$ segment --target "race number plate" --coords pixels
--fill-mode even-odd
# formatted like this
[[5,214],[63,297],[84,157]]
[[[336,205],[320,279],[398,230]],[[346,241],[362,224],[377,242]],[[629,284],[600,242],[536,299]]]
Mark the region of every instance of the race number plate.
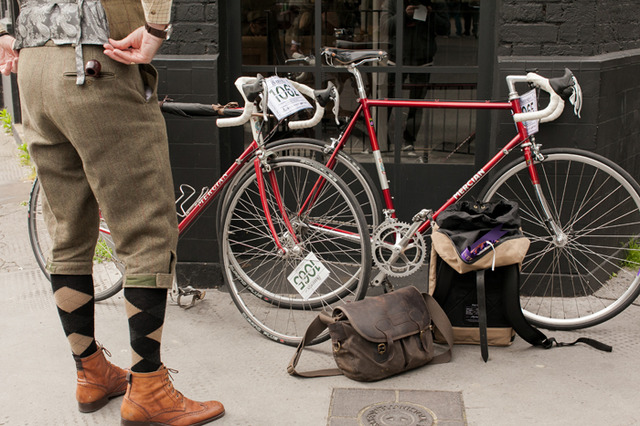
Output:
[[312,108],[311,104],[307,100],[291,83],[289,80],[277,76],[273,76],[266,79],[268,98],[268,107],[279,121],[301,110],[305,109]]
[[[537,105],[536,91],[537,90],[533,89],[528,92],[524,94],[520,97],[521,110],[523,113],[528,112],[534,112],[538,110]],[[529,135],[532,135],[538,132],[539,126],[539,120],[531,120],[531,121],[522,122],[526,128]]]
[[329,271],[318,259],[311,251],[297,266],[288,277],[288,280],[301,296],[304,300],[308,300],[309,298],[330,275]]

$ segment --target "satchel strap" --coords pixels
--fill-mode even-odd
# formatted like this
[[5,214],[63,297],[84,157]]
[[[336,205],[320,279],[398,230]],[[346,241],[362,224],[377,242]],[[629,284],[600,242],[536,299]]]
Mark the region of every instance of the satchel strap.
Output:
[[305,372],[298,372],[295,368],[299,361],[303,349],[307,346],[308,342],[312,341],[324,331],[328,326],[329,322],[333,321],[333,318],[326,314],[320,313],[312,322],[308,327],[289,364],[287,370],[290,375],[294,375],[302,377],[321,377],[334,376],[342,374],[339,368],[323,369]]
[[[297,371],[296,367],[298,363],[302,352],[304,348],[327,328],[329,323],[334,322],[334,318],[324,313],[320,313],[308,327],[287,368],[288,374],[303,377],[323,377],[340,375],[343,373],[337,368],[322,369],[304,372]],[[450,362],[452,356],[453,338],[453,331],[448,317],[436,301],[430,295],[423,293],[422,296],[425,301],[432,320],[434,325],[444,337],[447,343],[448,347],[446,351],[433,357],[429,364],[435,364]]]
[[[519,286],[520,279],[518,275],[517,279],[507,279],[503,289],[503,295],[505,306],[505,313],[517,334],[532,345],[541,347],[545,349],[550,349],[555,345],[559,347],[566,346],[572,346],[578,343],[583,343],[601,351],[612,352],[612,347],[608,345],[591,338],[581,337],[571,343],[559,342],[554,337],[547,337],[543,332],[531,325],[522,312],[520,301]],[[513,273],[518,274],[520,273],[518,268],[513,268]]]
[[424,293],[422,295],[426,303],[433,322],[436,327],[445,339],[447,346],[447,351],[435,356],[430,362],[430,364],[436,364],[449,362],[452,358],[453,338],[453,330],[449,318],[437,302],[431,295]]
[[486,304],[485,283],[485,270],[480,270],[476,272],[476,288],[477,296],[478,314],[479,330],[481,351],[481,355],[485,363],[488,361],[488,339],[487,330],[488,324]]

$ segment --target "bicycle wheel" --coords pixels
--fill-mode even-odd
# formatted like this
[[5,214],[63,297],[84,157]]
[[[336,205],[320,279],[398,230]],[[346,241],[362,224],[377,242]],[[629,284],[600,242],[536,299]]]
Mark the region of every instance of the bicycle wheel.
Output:
[[[270,161],[271,171],[263,174],[268,207],[279,241],[288,251],[283,254],[275,243],[263,210],[256,172],[248,170],[231,189],[232,197],[222,222],[222,256],[229,291],[236,305],[250,324],[268,338],[284,344],[298,345],[307,327],[321,310],[330,310],[335,305],[361,299],[365,294],[369,280],[371,264],[371,250],[368,228],[359,205],[344,183],[333,173],[317,162],[302,158],[285,157]],[[279,197],[290,222],[288,227],[278,206]],[[326,339],[328,335],[325,330],[312,344]],[[312,193],[313,204],[306,208],[302,207]],[[324,182],[320,191],[316,186],[319,180]],[[272,185],[271,178],[275,179],[278,185]]]
[[540,182],[540,190],[549,206],[553,221],[561,231],[558,237],[547,226],[524,160],[515,161],[496,174],[480,197],[485,201],[498,197],[518,202],[524,234],[531,240],[531,246],[522,266],[521,303],[525,316],[534,324],[543,328],[567,330],[589,327],[603,322],[618,314],[634,301],[640,292],[640,188],[632,177],[612,161],[590,152],[574,149],[550,149],[543,152],[544,160],[536,164]]
[[[104,300],[116,294],[122,288],[124,272],[124,265],[117,257],[115,250],[115,245],[105,222],[101,220],[99,237],[97,242],[93,265],[94,295],[96,301]],[[28,226],[30,243],[38,265],[49,281],[51,276],[46,269],[47,255],[51,249],[51,238],[46,228],[43,215],[42,202],[43,196],[38,179],[36,177],[31,192],[28,213]]]

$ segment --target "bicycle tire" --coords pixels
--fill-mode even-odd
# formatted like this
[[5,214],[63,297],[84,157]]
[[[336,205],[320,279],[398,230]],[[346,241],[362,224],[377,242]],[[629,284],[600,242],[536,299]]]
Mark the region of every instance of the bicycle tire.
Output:
[[544,223],[524,159],[512,162],[496,174],[481,193],[480,198],[485,201],[500,197],[518,202],[523,232],[531,240],[531,247],[522,264],[521,303],[524,314],[530,322],[542,328],[568,330],[590,327],[608,320],[621,312],[633,302],[640,293],[639,263],[632,255],[640,255],[640,247],[636,248],[635,243],[640,237],[640,185],[617,164],[601,156],[587,151],[566,148],[543,150],[544,160],[536,162],[541,188],[556,222],[567,238],[555,239]]
[[[117,257],[113,240],[109,234],[107,225],[102,220],[100,235],[97,242],[93,269],[94,293],[95,301],[100,301],[110,298],[121,290],[123,283],[124,265]],[[49,281],[50,275],[46,268],[47,254],[51,249],[51,238],[46,228],[43,214],[41,185],[36,177],[32,188],[29,201],[28,216],[28,227],[30,244],[39,267]]]
[[[222,257],[228,289],[234,302],[246,320],[257,330],[270,339],[288,345],[298,345],[307,327],[321,310],[331,310],[334,305],[361,299],[365,296],[371,272],[371,247],[368,229],[362,210],[344,182],[320,163],[304,158],[285,157],[270,160],[271,173],[277,180],[283,203],[300,243],[294,243],[275,205],[273,190],[264,172],[269,207],[279,238],[289,250],[287,255],[280,254],[267,225],[257,185],[257,175],[252,169],[239,178],[231,189],[232,198],[222,220]],[[287,277],[312,252],[327,270],[329,275],[305,300],[294,288]],[[326,182],[311,209],[299,214],[303,203],[319,178]],[[326,331],[309,344],[318,343],[329,338]],[[331,225],[339,232],[330,232]]]

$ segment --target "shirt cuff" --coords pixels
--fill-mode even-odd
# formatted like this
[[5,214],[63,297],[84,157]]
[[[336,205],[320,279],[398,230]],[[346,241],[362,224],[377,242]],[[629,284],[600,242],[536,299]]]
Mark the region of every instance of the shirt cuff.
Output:
[[166,25],[170,23],[171,17],[171,10],[172,0],[141,0],[145,16],[146,23],[161,25]]

